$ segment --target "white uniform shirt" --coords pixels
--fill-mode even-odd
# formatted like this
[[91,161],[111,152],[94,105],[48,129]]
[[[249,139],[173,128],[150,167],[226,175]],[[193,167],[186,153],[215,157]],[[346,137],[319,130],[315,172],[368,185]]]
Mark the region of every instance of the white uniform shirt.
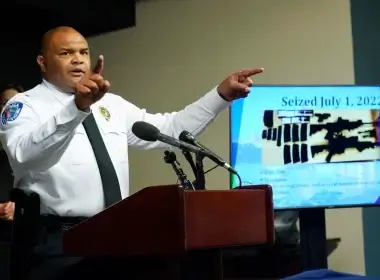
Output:
[[[16,96],[9,101],[1,116],[0,139],[8,155],[15,177],[15,187],[34,191],[40,195],[43,214],[53,214],[61,216],[92,216],[104,209],[104,195],[100,175],[91,145],[81,123],[87,117],[88,113],[78,110],[74,102],[74,95],[62,92],[48,82],[44,82],[30,90]],[[202,98],[178,112],[161,114],[150,114],[123,99],[119,96],[109,93],[91,107],[93,113],[118,176],[123,199],[129,195],[129,180],[128,145],[145,149],[168,147],[163,143],[142,141],[131,132],[132,125],[137,121],[149,122],[158,128],[162,133],[177,138],[183,130],[187,130],[196,135],[202,132],[229,103],[223,100],[214,89]]]

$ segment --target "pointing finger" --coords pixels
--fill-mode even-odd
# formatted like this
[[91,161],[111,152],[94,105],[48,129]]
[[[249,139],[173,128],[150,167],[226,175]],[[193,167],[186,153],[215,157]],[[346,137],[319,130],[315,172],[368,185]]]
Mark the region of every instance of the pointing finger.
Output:
[[98,74],[101,75],[103,70],[104,64],[104,59],[103,55],[100,55],[94,68],[93,71],[94,74]]
[[239,76],[248,77],[261,73],[264,71],[264,68],[254,68],[252,69],[247,69],[239,72],[238,74]]

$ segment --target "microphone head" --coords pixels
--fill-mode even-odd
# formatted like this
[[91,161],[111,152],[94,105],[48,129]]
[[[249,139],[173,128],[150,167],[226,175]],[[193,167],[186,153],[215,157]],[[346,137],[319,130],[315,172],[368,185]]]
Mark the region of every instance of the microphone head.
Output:
[[153,142],[158,140],[160,133],[159,129],[153,125],[149,123],[141,121],[138,121],[133,124],[132,128],[132,132],[139,138],[145,141]]
[[179,136],[179,140],[180,140],[187,143],[192,143],[195,139],[193,135],[189,132],[185,130],[181,132]]

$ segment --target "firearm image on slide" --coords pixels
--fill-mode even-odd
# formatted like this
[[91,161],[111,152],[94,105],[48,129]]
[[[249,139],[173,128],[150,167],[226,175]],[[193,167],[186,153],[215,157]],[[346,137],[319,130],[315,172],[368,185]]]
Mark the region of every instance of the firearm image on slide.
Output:
[[281,110],[275,111],[266,109],[263,113],[262,147],[262,157],[264,165],[270,165],[304,163],[325,163],[342,162],[371,161],[380,159],[380,147],[378,139],[379,113],[377,110]]
[[[326,158],[326,162],[331,162],[332,157],[335,155],[345,154],[346,149],[356,149],[359,153],[367,149],[372,149],[379,146],[379,142],[364,141],[360,141],[359,136],[355,136],[347,137],[343,135],[343,131],[346,130],[350,131],[366,125],[373,126],[377,126],[377,121],[375,122],[364,123],[362,120],[352,121],[339,117],[337,121],[333,123],[329,123],[322,125],[310,125],[310,135],[315,133],[324,129],[327,131],[325,138],[329,143],[325,145],[319,145],[311,146],[311,153],[313,158],[315,155],[324,151],[328,151],[328,154]],[[361,134],[365,134],[363,138],[376,138],[376,129],[359,132]]]

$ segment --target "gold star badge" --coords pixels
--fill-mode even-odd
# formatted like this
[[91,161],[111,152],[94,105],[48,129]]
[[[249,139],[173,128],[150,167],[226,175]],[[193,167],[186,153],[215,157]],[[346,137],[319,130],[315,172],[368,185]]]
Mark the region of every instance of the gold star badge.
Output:
[[100,112],[107,121],[109,121],[111,116],[110,115],[109,111],[104,107],[102,106],[98,108],[100,109],[99,110]]

